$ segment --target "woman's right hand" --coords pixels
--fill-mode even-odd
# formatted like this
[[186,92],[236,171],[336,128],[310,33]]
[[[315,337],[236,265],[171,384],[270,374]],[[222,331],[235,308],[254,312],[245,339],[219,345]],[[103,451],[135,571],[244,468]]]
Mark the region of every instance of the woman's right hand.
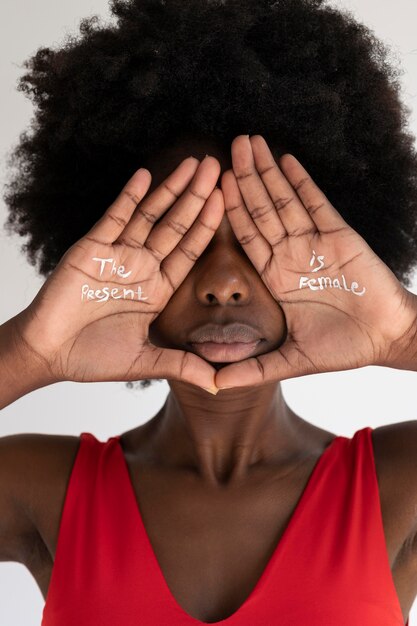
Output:
[[[185,381],[204,388],[214,387],[216,371],[209,363],[191,352],[157,347],[151,344],[148,337],[149,326],[161,312],[212,238],[223,217],[224,207],[222,191],[215,187],[220,171],[219,161],[208,156],[200,163],[195,157],[188,157],[147,198],[143,199],[151,183],[150,171],[139,169],[127,183],[115,201],[87,234],[69,248],[31,303],[16,318],[16,331],[18,339],[45,361],[48,369],[57,381],[65,380],[83,382],[166,378]],[[154,224],[163,215],[160,223]]]

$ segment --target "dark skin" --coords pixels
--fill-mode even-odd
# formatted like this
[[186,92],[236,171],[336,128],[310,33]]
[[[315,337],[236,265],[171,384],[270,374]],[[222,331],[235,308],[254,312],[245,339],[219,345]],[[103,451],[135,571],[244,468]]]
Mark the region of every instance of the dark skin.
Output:
[[[214,486],[238,483],[249,476],[252,463],[287,463],[305,452],[304,434],[312,430],[290,410],[283,397],[280,382],[260,386],[223,390],[218,396],[211,396],[198,388],[179,381],[169,380],[171,391],[158,417],[158,430],[152,438],[152,452],[173,467],[189,466],[198,474],[203,484]],[[209,322],[224,323],[238,321],[253,325],[253,319],[264,340],[257,348],[256,354],[270,352],[282,344],[286,331],[283,311],[263,283],[238,241],[225,214],[219,227],[208,246],[162,312],[150,327],[150,337],[153,345],[194,350],[186,343],[190,330]],[[218,160],[223,172],[231,168],[231,157],[219,151],[215,144],[188,139],[171,149],[148,168],[153,174],[150,192],[164,180],[174,164],[191,154],[202,160],[207,152]],[[217,371],[224,367],[223,363],[213,364]]]
[[[160,412],[145,425],[122,435],[122,444],[130,466],[131,477],[152,544],[171,591],[181,607],[193,616],[207,623],[223,619],[238,610],[258,580],[285,529],[317,460],[336,435],[314,426],[295,414],[285,402],[279,380],[260,385],[236,387],[224,390],[212,397],[194,386],[178,381],[169,380],[170,392]],[[255,321],[265,341],[258,346],[256,355],[274,353],[286,337],[286,323],[282,308],[266,287],[238,240],[226,213],[212,240],[189,274],[150,328],[150,338],[155,345],[192,350],[187,344],[187,331],[209,321]],[[149,165],[150,171],[154,172],[151,190],[161,182],[175,163],[191,154],[202,160],[207,152],[216,157],[221,165],[223,189],[230,193],[234,190],[223,183],[231,173],[232,159],[213,143],[194,141],[188,138]],[[195,543],[180,544],[177,552],[172,546],[179,543],[176,529],[163,524],[163,512],[171,506],[184,511],[193,510],[192,526],[195,530]],[[253,507],[255,500],[259,502],[258,517],[252,525],[261,529],[255,542],[252,534],[243,545],[253,547],[245,555],[245,567],[243,571],[236,556],[236,525]],[[391,503],[383,517],[391,563],[401,551],[404,530],[411,521],[405,517],[399,525],[397,509]],[[404,559],[397,582],[405,622],[415,593],[408,570],[412,567],[409,559]],[[216,531],[213,536],[203,537],[201,531],[208,514]],[[374,434],[375,458],[387,453],[380,441],[382,437]],[[206,584],[200,570],[202,545],[206,542],[210,548],[204,553]],[[210,596],[205,592],[213,578],[219,582]],[[219,544],[224,548],[221,561],[208,555],[217,554]],[[388,482],[379,462],[380,484]],[[218,372],[230,365],[212,363]],[[165,494],[161,500],[154,498],[153,493]],[[149,462],[160,468],[151,471]],[[225,577],[218,576],[220,571],[226,571]],[[177,567],[179,561],[188,567]]]
[[[319,431],[317,439],[312,438],[312,427],[290,410],[283,397],[278,375],[274,374],[275,379],[261,385],[249,385],[225,389],[213,397],[181,381],[169,380],[171,392],[159,414],[152,441],[153,454],[173,467],[192,467],[204,483],[213,486],[238,483],[249,476],[252,464],[289,463],[294,459],[313,452],[323,443],[323,433]],[[190,330],[208,322],[224,323],[238,321],[253,325],[253,319],[263,339],[252,356],[271,353],[271,362],[286,339],[287,331],[284,311],[240,244],[229,221],[230,210],[224,216],[213,238],[188,275],[150,328],[150,339],[154,345],[193,351],[188,342]],[[226,203],[240,203],[232,167],[243,166],[249,138],[239,136],[232,146],[233,164],[231,155],[220,151],[214,142],[201,142],[188,138],[171,148],[148,164],[150,171],[154,172],[150,192],[162,183],[175,164],[191,154],[202,160],[207,152],[219,161],[223,175],[222,187]],[[398,283],[381,261],[374,273],[380,272],[374,282],[385,280],[394,293]],[[383,340],[375,334],[369,341],[373,357],[385,354]],[[351,331],[341,314],[336,320],[339,335]],[[238,375],[251,376],[251,358],[244,363]],[[299,220],[307,231],[313,221],[300,212]],[[322,216],[333,229],[338,237],[337,223],[333,216]],[[247,203],[250,209],[253,182],[242,180],[249,188]],[[230,371],[235,367],[222,363],[212,363],[218,372],[225,367]],[[409,291],[399,288],[398,303]],[[268,163],[259,161],[257,170],[267,169]],[[257,142],[257,154],[262,156],[262,144]],[[403,324],[405,328],[412,320],[411,316]],[[360,279],[360,269],[354,268],[356,275]],[[256,255],[259,251],[250,249],[249,253]],[[331,339],[341,341],[336,333]],[[274,369],[279,374],[279,362]],[[276,162],[281,154],[274,154]],[[291,207],[293,216],[297,209]],[[255,136],[252,141],[263,139]]]
[[[207,624],[224,619],[239,609],[261,576],[290,519],[316,463],[336,435],[299,418],[284,401],[279,380],[305,373],[312,362],[317,363],[314,343],[298,342],[304,349],[305,361],[298,360],[298,368],[281,357],[287,324],[293,331],[291,338],[297,335],[297,315],[288,311],[289,305],[278,300],[280,286],[264,281],[255,265],[263,251],[244,250],[226,212],[212,240],[150,328],[150,338],[154,345],[192,351],[187,344],[188,333],[197,326],[210,321],[225,323],[236,320],[255,325],[265,340],[258,346],[256,355],[263,364],[264,381],[253,357],[238,363],[212,363],[218,384],[235,383],[215,396],[180,380],[168,379],[170,393],[157,415],[142,425],[121,435],[121,444],[144,523],[162,572],[176,601],[189,614]],[[415,474],[416,423],[411,422],[374,429],[373,440],[388,557],[405,622],[417,591],[417,558],[411,546],[415,537],[415,517],[410,503],[415,501],[417,489],[407,477]],[[30,486],[26,497],[36,522],[36,540],[30,534],[19,556],[32,573],[46,598],[56,550],[60,518],[68,480],[79,445],[79,437],[31,437],[10,455],[17,474],[23,462],[37,468],[36,482],[43,485],[42,497]],[[387,272],[380,278],[387,288],[391,283],[391,298],[385,294],[396,313],[397,344],[386,328],[371,337],[366,353],[353,367],[359,367],[378,356],[380,363],[409,370],[414,352],[406,350],[413,333],[406,333],[415,314],[413,297],[394,299],[399,287]],[[221,184],[226,209],[239,205],[238,183],[232,177],[232,158],[220,151],[214,142],[186,140],[146,164],[152,174],[151,193],[180,160],[192,154],[201,160],[207,152],[218,160],[222,173]],[[354,278],[371,288],[372,281],[355,267]],[[347,368],[345,362],[330,363],[322,371]],[[181,524],[167,518],[166,510],[176,510]],[[307,331],[310,302],[302,303]],[[243,532],[239,520],[251,519]],[[231,149],[240,152],[241,137]],[[406,303],[402,315],[398,314],[400,301]],[[387,345],[396,345],[395,352],[389,352]],[[373,269],[385,273],[383,264]],[[358,344],[353,343],[353,354],[358,353]],[[242,545],[246,547],[243,564]],[[184,537],[184,519],[188,532]]]

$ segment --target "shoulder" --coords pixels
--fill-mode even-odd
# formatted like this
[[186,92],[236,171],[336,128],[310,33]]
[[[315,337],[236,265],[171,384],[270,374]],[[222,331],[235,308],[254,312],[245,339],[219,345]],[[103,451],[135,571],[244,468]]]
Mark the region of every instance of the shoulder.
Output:
[[45,484],[54,480],[57,471],[60,476],[67,473],[72,462],[75,458],[80,442],[80,437],[68,435],[56,435],[33,433],[24,433],[0,437],[0,454],[2,458],[13,460],[15,471],[22,474],[22,469],[29,485],[40,481]]
[[6,541],[9,548],[2,551],[2,560],[15,560],[26,564],[34,558],[34,549],[49,532],[53,515],[63,503],[67,485],[80,442],[80,437],[64,435],[50,435],[34,433],[24,433],[0,437],[0,505],[2,509],[1,540]]
[[42,488],[68,478],[80,443],[80,437],[67,435],[56,435],[33,433],[24,433],[0,437],[0,461],[4,471],[7,471],[9,479],[13,481],[21,493],[26,496],[26,506],[29,511],[35,510],[39,502],[38,498],[42,492]]
[[376,471],[380,490],[381,507],[394,517],[399,530],[404,535],[404,541],[416,536],[417,530],[417,419],[393,424],[386,425],[373,429],[372,438]]
[[417,419],[393,424],[386,425],[373,429],[372,436],[374,451],[376,459],[380,466],[386,470],[393,482],[397,482],[397,477],[408,477],[409,480],[415,479],[417,484]]
[[48,526],[48,522],[51,518],[51,514],[62,510],[64,502],[68,484],[81,441],[80,436],[64,435],[34,434],[19,435],[20,459],[21,463],[25,462],[31,476],[28,486],[27,503],[33,513],[33,517],[36,525],[40,530]]

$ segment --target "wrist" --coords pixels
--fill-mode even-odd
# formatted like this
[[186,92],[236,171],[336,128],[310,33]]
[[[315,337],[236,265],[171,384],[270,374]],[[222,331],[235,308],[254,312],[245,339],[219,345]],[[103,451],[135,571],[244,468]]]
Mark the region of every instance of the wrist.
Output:
[[398,339],[392,341],[386,350],[385,358],[378,364],[398,369],[417,371],[417,295],[407,291],[407,303],[405,307],[404,322],[402,326],[404,329]]
[[21,312],[19,314],[8,320],[0,326],[0,409],[4,407],[30,392],[58,381],[51,371],[48,364],[42,356],[35,353],[25,341],[20,332],[19,328]]

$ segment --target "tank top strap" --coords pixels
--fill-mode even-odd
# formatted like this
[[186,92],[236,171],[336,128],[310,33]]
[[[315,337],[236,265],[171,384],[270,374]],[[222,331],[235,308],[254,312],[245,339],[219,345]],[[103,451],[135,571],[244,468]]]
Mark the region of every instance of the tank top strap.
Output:
[[82,626],[93,623],[129,623],[132,618],[132,606],[138,602],[138,588],[146,584],[146,603],[142,597],[142,611],[146,606],[153,607],[158,603],[158,586],[149,553],[149,546],[138,518],[126,464],[119,442],[120,435],[111,437],[106,441],[100,441],[92,433],[84,432],[80,434],[80,442],[68,484],[61,517],[55,558],[41,622],[42,626],[69,626],[75,624]]
[[[365,547],[361,561],[364,566],[364,574],[369,576],[370,585],[375,597],[375,602],[381,602],[381,597],[385,601],[395,620],[403,624],[402,610],[392,574],[387,547],[383,522],[380,492],[377,475],[371,427],[366,427],[356,432],[352,440],[353,452],[353,465],[356,469],[353,473],[353,488],[357,495],[358,509],[362,510],[362,514],[358,515],[357,526],[358,537],[361,536],[361,544]],[[405,626],[409,624],[409,619],[406,620]],[[352,518],[356,518],[354,512]],[[357,549],[362,547],[358,544]]]
[[329,474],[325,493],[320,501],[323,518],[330,542],[333,570],[336,578],[345,579],[345,589],[351,589],[353,580],[355,589],[349,595],[356,596],[357,607],[366,602],[377,613],[383,608],[384,619],[390,618],[393,624],[404,624],[399,600],[394,583],[388,556],[383,524],[378,481],[376,471],[371,427],[367,426],[355,432],[352,438],[342,438],[339,454],[334,456],[327,469]]
[[[274,602],[274,610],[281,614],[291,615],[292,619],[302,621],[303,608],[287,602],[286,598],[296,598],[301,588],[303,606],[316,607],[319,598],[321,623],[397,625],[404,626],[401,609],[390,568],[385,541],[371,435],[372,427],[366,427],[355,432],[352,438],[338,436],[320,458],[309,480],[274,558],[264,591],[270,597],[275,589],[285,589],[286,595],[276,594]],[[311,613],[310,623],[316,624]],[[341,606],[345,607],[342,617]]]
[[320,501],[322,508],[321,512],[330,542],[328,548],[331,552],[335,576],[345,580],[345,588],[350,589],[354,580],[357,604],[366,603],[377,611],[383,609],[386,618],[392,618],[392,624],[403,624],[402,611],[394,583],[388,556],[383,524],[378,481],[376,471],[371,427],[367,426],[355,432],[353,438],[343,438],[339,453],[333,457],[327,468],[329,473],[326,489]]
[[[388,603],[397,619],[403,623],[402,610],[392,574],[387,547],[382,514],[382,510],[379,486],[376,469],[374,450],[371,427],[366,427],[360,431],[357,443],[358,453],[363,466],[364,486],[362,497],[367,504],[368,524],[364,526],[364,541],[368,542],[372,550],[367,551],[366,560],[369,571],[373,572],[375,584],[380,590],[375,592],[380,598],[385,592]],[[409,617],[404,625],[409,626]],[[370,561],[373,555],[374,561]]]
[[113,436],[104,442],[99,440],[91,433],[83,432],[80,437],[80,445],[69,483],[59,532],[61,544],[57,546],[56,563],[56,570],[65,563],[67,580],[70,571],[75,573],[79,580],[88,578],[88,566],[95,577],[99,577],[99,585],[102,589],[114,584],[114,572],[123,572],[122,561],[139,543],[140,538],[135,509],[133,505],[131,487],[127,478],[127,469],[119,442],[120,436]]
[[[69,624],[68,613],[70,604],[69,600],[75,592],[85,598],[88,587],[86,583],[91,572],[91,556],[97,553],[97,546],[101,523],[100,518],[103,513],[100,490],[100,480],[98,471],[105,443],[98,440],[92,433],[84,432],[80,435],[79,445],[68,483],[59,525],[59,530],[54,561],[42,618],[42,626],[52,624]],[[90,573],[86,570],[90,566]],[[90,543],[86,545],[87,538]]]

